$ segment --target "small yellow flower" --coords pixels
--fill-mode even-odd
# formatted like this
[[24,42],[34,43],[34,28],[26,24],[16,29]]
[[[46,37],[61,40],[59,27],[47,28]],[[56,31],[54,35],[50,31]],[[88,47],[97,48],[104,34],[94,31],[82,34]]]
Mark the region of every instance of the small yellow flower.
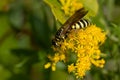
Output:
[[52,71],[55,71],[56,69],[56,63],[53,63],[52,66]]
[[69,73],[74,71],[75,69],[75,68],[74,64],[70,64],[72,65],[68,65],[68,71]]
[[63,60],[64,62],[65,58],[65,54],[61,54],[60,56],[60,60]]
[[78,0],[59,0],[62,6],[62,8],[61,8],[65,13],[66,15],[70,16],[77,10],[82,8],[83,7],[82,3]]
[[51,65],[51,63],[49,61],[48,63],[44,65],[45,69],[49,68]]

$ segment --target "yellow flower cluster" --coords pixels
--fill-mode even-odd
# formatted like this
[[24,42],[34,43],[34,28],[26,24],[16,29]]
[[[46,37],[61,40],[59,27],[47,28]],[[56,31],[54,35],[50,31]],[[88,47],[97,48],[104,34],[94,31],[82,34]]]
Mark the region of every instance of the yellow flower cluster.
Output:
[[81,2],[79,1],[81,0],[59,0],[62,6],[61,10],[62,9],[64,11],[66,15],[70,16],[76,11],[79,9],[81,9],[83,6]]
[[52,67],[52,71],[55,71],[56,69],[56,63],[60,61],[65,61],[65,54],[57,53],[53,56],[55,57],[53,57],[49,55],[48,58],[53,62],[48,62],[45,66],[46,69],[50,67],[51,66]]
[[90,70],[92,64],[96,66],[97,67],[103,68],[101,67],[103,67],[105,62],[104,59],[101,59],[101,51],[99,50],[99,46],[104,43],[104,42],[106,38],[106,34],[99,28],[94,25],[90,25],[90,26],[84,29],[75,29],[71,30],[71,31],[68,35],[68,36],[65,40],[60,42],[61,46],[62,47],[53,47],[53,48],[57,53],[53,56],[48,56],[48,57],[52,62],[47,63],[45,66],[45,68],[49,68],[51,66],[53,71],[55,71],[56,68],[55,67],[57,62],[62,61],[67,62],[65,61],[69,61],[68,58],[69,60],[69,56],[72,52],[73,53],[76,55],[76,59],[75,63],[70,63],[72,64],[68,65],[68,72],[71,73],[71,72],[75,74],[77,78],[83,78],[81,77],[85,76],[86,71]]

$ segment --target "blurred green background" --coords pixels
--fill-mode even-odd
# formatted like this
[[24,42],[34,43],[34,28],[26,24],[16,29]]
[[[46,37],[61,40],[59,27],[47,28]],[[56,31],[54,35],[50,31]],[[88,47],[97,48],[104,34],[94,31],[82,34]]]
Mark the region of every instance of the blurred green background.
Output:
[[[47,63],[47,54],[54,54],[51,49],[51,40],[55,33],[55,32],[59,26],[60,27],[58,23],[55,19],[51,11],[50,7],[41,0],[0,0],[0,80],[57,80],[76,80],[75,78],[66,71],[65,70],[65,65],[62,63],[58,63],[56,72],[52,72],[51,69],[44,69],[44,64]],[[105,58],[106,62],[105,66],[103,69],[97,68],[93,66],[91,70],[86,73],[86,76],[84,80],[120,80],[120,1],[118,0],[98,0],[99,8],[98,14],[96,17],[92,18],[93,23],[105,30],[107,33],[107,39],[104,45],[101,46],[101,48],[102,52],[106,54]]]

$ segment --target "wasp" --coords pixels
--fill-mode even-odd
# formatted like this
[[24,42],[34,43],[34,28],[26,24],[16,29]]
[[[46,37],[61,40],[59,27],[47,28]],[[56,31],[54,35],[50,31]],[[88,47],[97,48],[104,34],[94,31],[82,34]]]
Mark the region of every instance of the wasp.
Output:
[[55,35],[54,39],[52,41],[52,45],[56,47],[61,45],[58,44],[58,41],[59,43],[62,39],[63,41],[67,36],[68,33],[73,29],[77,29],[84,28],[90,25],[90,23],[87,19],[83,19],[83,17],[89,12],[83,8],[82,8],[77,11],[69,18],[68,19],[62,26],[60,29],[59,28]]

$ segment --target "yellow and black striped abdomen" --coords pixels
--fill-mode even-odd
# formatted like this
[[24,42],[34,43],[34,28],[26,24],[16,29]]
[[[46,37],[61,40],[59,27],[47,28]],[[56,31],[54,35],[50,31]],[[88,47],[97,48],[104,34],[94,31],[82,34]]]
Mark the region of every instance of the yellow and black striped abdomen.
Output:
[[87,27],[91,25],[90,21],[89,21],[86,19],[82,19],[72,25],[71,28],[74,29],[81,29]]

